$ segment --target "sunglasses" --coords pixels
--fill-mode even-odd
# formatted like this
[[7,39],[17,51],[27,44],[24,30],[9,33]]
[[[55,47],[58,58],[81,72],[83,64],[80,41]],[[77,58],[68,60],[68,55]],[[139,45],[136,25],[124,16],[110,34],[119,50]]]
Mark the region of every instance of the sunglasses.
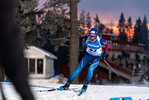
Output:
[[89,35],[91,36],[89,37],[97,37],[95,36]]

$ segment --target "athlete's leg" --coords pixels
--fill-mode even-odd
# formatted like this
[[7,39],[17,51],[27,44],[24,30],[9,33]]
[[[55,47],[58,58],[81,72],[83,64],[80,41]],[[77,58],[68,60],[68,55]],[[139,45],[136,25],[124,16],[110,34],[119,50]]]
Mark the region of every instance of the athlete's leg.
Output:
[[91,57],[87,54],[86,53],[80,62],[77,68],[71,75],[68,81],[65,85],[60,87],[61,90],[67,90],[69,87],[71,83],[75,78],[81,71],[89,62],[90,61],[94,58]]
[[72,82],[75,78],[82,70],[92,59],[90,56],[89,57],[87,53],[82,59],[79,64],[77,68],[71,75],[69,79],[69,81],[71,81]]
[[88,74],[86,80],[88,82],[90,82],[92,78],[94,69],[97,67],[100,60],[100,57],[97,57],[97,58],[93,60],[91,65],[90,66],[88,70]]
[[88,74],[85,82],[81,90],[81,92],[85,92],[90,81],[91,81],[93,74],[94,69],[96,68],[100,60],[100,57],[96,57],[92,62],[92,63],[89,68],[88,70]]

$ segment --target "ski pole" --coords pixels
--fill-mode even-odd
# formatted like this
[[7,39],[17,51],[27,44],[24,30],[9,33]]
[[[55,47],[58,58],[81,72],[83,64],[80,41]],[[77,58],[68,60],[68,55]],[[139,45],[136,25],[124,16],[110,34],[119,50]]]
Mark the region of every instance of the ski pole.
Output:
[[107,61],[103,59],[103,60],[111,69],[111,71],[112,69],[114,73],[119,77],[121,76],[111,67],[111,66]]

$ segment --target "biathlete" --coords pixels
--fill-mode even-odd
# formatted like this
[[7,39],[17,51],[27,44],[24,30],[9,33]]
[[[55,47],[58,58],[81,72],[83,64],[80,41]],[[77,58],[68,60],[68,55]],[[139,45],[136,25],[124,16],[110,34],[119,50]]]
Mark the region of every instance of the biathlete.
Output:
[[[86,92],[87,87],[92,78],[94,69],[97,67],[101,57],[101,59],[105,59],[105,56],[109,48],[109,46],[110,46],[108,41],[107,41],[103,38],[97,35],[97,30],[96,28],[92,28],[89,33],[89,35],[85,36],[82,42],[83,48],[86,52],[84,56],[81,61],[80,61],[78,66],[76,70],[72,73],[68,81],[65,85],[60,87],[60,90],[67,90],[69,87],[71,83],[75,78],[82,70],[89,62],[91,62],[91,66],[90,64],[88,71],[88,74],[86,78],[86,80],[81,90],[81,92]],[[102,46],[105,45],[105,49],[103,55],[102,52]]]

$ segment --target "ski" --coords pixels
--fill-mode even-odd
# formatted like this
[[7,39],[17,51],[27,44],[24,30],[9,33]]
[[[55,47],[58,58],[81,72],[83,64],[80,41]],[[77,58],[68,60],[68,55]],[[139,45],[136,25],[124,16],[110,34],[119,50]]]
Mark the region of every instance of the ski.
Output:
[[38,90],[35,92],[45,92],[56,91],[58,89],[54,88],[53,89],[43,90]]
[[50,87],[37,85],[31,85],[29,86],[34,87],[45,88],[52,88]]
[[66,90],[71,91],[77,92],[77,89],[79,88],[72,88],[65,90],[61,90],[58,88],[51,88],[53,89],[43,90],[38,90],[35,92],[46,92],[59,91],[68,91]]

